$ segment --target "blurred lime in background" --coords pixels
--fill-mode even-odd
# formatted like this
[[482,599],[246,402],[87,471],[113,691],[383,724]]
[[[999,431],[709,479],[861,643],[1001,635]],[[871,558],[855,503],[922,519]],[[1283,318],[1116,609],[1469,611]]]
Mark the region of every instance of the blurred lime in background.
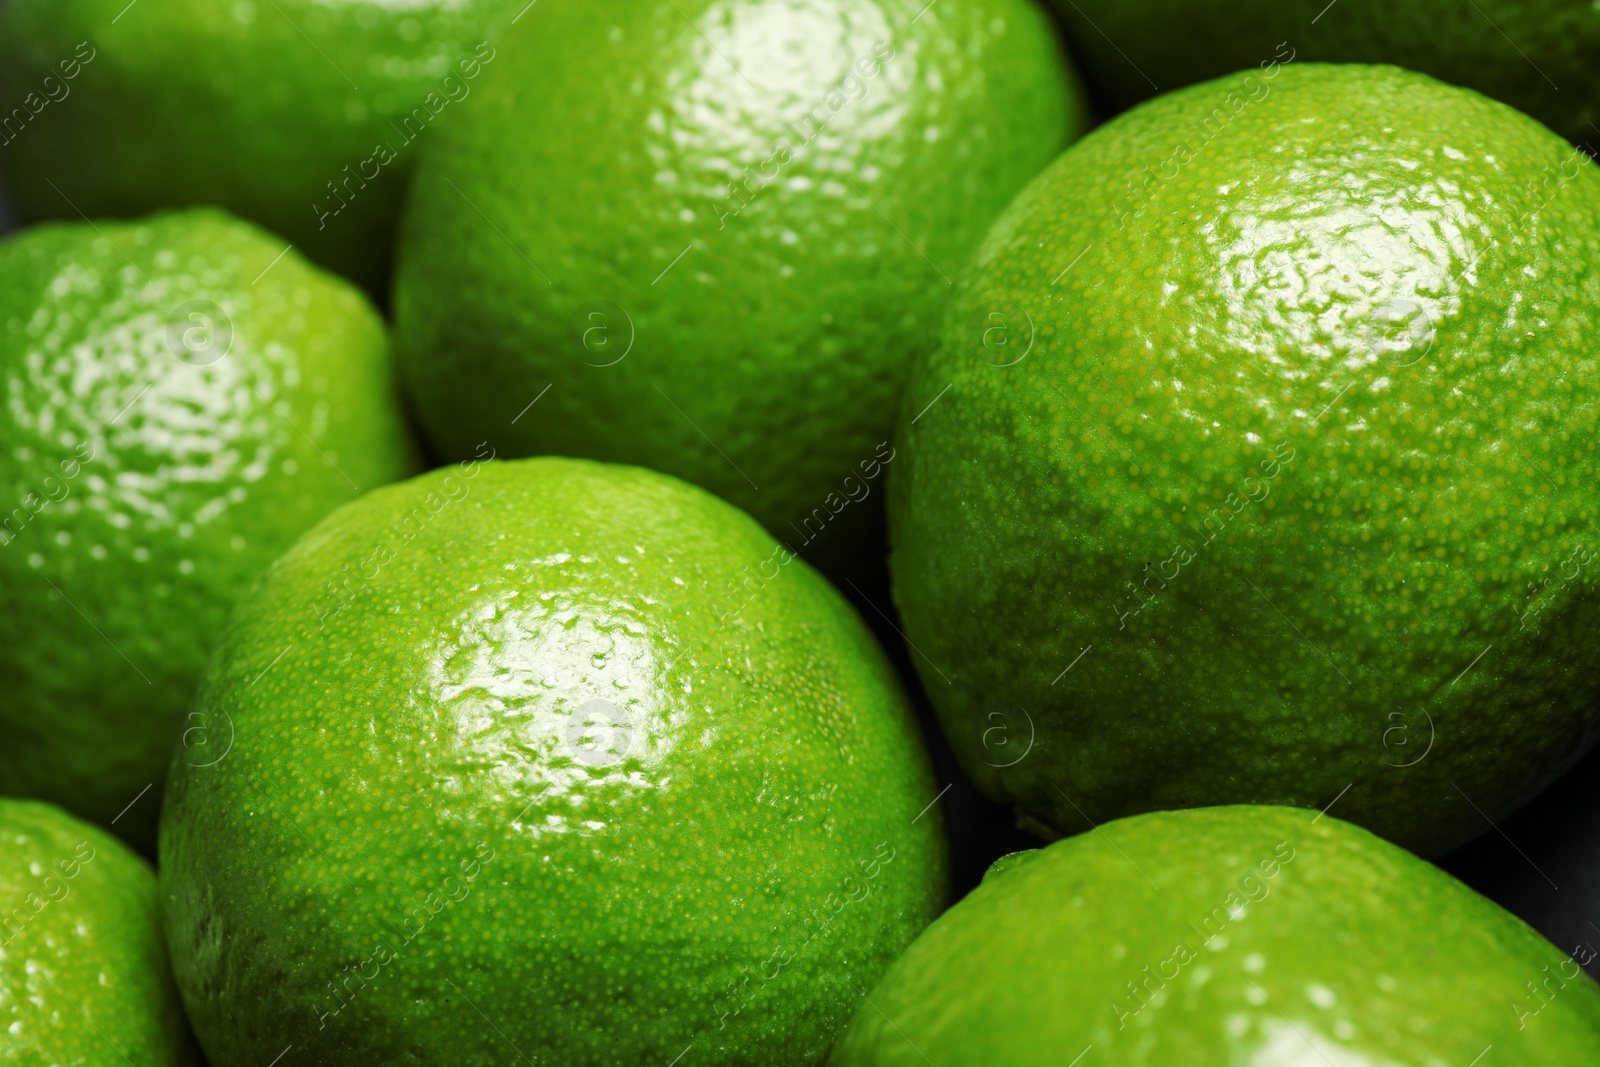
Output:
[[1380,0],[1325,0],[1303,4],[1207,0],[1053,0],[1092,89],[1114,110],[1198,81],[1284,61],[1394,64],[1478,91],[1522,110],[1570,140],[1600,145],[1600,85],[1593,73],[1600,64],[1600,8],[1564,0],[1475,0],[1463,5],[1427,2],[1385,3]]
[[8,0],[0,9],[0,149],[16,211],[23,220],[138,215],[161,208],[218,205],[286,237],[313,261],[355,280],[380,300],[385,299],[393,234],[414,150],[471,95],[496,53],[491,39],[527,0],[425,0],[323,3],[316,0],[135,0]]

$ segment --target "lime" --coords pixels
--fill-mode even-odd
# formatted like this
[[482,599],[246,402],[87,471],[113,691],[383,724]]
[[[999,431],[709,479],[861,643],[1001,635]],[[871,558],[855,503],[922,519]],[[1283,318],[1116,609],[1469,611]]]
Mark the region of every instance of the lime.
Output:
[[1561,770],[1593,736],[1596,706],[1600,491],[1600,368],[1590,336],[1600,325],[1600,179],[1584,155],[1509,107],[1394,67],[1296,65],[1223,78],[1152,101],[1097,130],[1029,186],[997,224],[948,315],[943,346],[919,366],[900,435],[891,513],[896,598],[947,735],[980,786],[1061,832],[1141,811],[1242,801],[1325,807],[1413,849],[1437,853],[1481,831]]
[[526,0],[408,0],[404,3],[327,3],[320,0],[136,0],[11,0],[0,6],[0,100],[9,113],[0,120],[0,141],[15,205],[24,218],[131,216],[162,208],[217,204],[285,236],[315,261],[355,279],[373,293],[385,297],[393,234],[415,144],[424,141],[473,93],[496,54],[491,37]]
[[81,1065],[92,1067],[135,1064],[157,1067],[200,1067],[201,1061],[175,990],[159,925],[156,878],[146,863],[119,841],[45,803],[0,798],[0,909],[0,1056],[6,1063]]
[[1531,1066],[1594,1062],[1600,1043],[1600,988],[1569,958],[1514,917],[1428,864],[1348,823],[1303,809],[1241,806],[1141,815],[1050,846],[999,871],[926,930],[871,994],[829,1062],[841,1067],[1100,1064],[1106,1067],[1179,1063],[1197,1067],[1384,1067],[1505,1062]]
[[1532,115],[1569,139],[1600,143],[1593,123],[1600,120],[1600,86],[1592,76],[1600,46],[1600,23],[1593,8],[1556,0],[1475,0],[1467,7],[1431,2],[1395,4],[1371,0],[1322,0],[1301,6],[1258,1],[1242,5],[1221,0],[1060,0],[1056,5],[1092,88],[1116,109],[1166,91],[1231,72],[1297,61],[1392,63],[1485,93]]
[[404,223],[396,277],[397,352],[402,372],[431,441],[449,458],[467,457],[491,424],[505,455],[553,453],[648,465],[707,488],[749,511],[789,546],[811,558],[857,543],[880,510],[886,473],[895,460],[888,436],[910,355],[932,343],[951,280],[1009,198],[1083,128],[1076,87],[1044,16],[1026,0],[930,5],[925,0],[681,1],[544,0],[505,35],[499,58],[451,124],[424,147]]
[[409,456],[393,395],[382,323],[355,288],[313,269],[271,237],[215,211],[202,210],[125,224],[59,224],[34,227],[0,243],[0,646],[1,792],[49,799],[149,850],[153,847],[162,781],[179,733],[190,746],[184,757],[202,763],[227,744],[225,734],[182,718],[233,601],[284,548],[336,505],[406,472]]
[[473,459],[372,494],[335,512],[284,556],[240,611],[207,677],[198,711],[235,729],[231,754],[209,768],[176,761],[162,821],[162,886],[177,980],[205,1051],[215,1067],[259,1066],[262,1056],[293,1045],[303,1062],[367,1065],[401,1058],[416,1064],[811,1064],[820,1062],[862,995],[943,904],[945,862],[933,781],[897,681],[876,644],[841,596],[742,513],[701,491],[654,472],[557,458],[488,463]]

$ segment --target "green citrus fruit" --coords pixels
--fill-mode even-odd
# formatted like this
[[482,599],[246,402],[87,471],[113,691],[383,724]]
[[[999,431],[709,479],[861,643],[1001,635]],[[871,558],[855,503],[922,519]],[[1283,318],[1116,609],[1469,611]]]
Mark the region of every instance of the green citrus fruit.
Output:
[[0,1035],[0,1059],[7,1063],[93,1067],[134,1064],[156,1067],[199,1067],[201,1061],[173,983],[159,923],[156,879],[147,864],[114,838],[46,803],[0,798]]
[[325,3],[318,0],[135,0],[9,0],[0,11],[0,142],[15,206],[25,219],[130,216],[161,208],[215,203],[291,239],[309,257],[386,297],[390,249],[415,142],[425,141],[473,93],[496,54],[490,39],[526,0],[409,0],[405,3]]
[[1592,73],[1600,53],[1600,21],[1591,7],[1554,0],[1477,0],[1465,7],[1435,3],[1383,3],[1378,0],[1316,0],[1308,4],[1175,0],[1054,0],[1092,89],[1113,107],[1121,108],[1159,93],[1231,72],[1288,61],[1392,63],[1485,93],[1528,113],[1570,139],[1600,143],[1593,122],[1600,122],[1600,87]]
[[943,904],[944,856],[933,783],[897,682],[876,644],[841,596],[742,513],[701,491],[655,472],[561,459],[485,463],[473,459],[366,497],[335,512],[281,559],[241,611],[211,668],[197,710],[236,731],[230,755],[210,768],[175,762],[161,830],[162,878],[169,941],[188,1012],[214,1067],[258,1066],[263,1053],[293,1046],[303,1062],[368,1065],[400,1057],[413,1064],[682,1064],[819,1063],[865,990]]
[[1091,1065],[1122,1067],[1180,1063],[1194,1067],[1389,1067],[1503,1062],[1531,1066],[1594,1062],[1600,1054],[1600,990],[1579,966],[1517,919],[1434,867],[1350,824],[1303,809],[1242,806],[1150,814],[1115,822],[1009,863],[925,931],[872,993],[830,1061],[838,1067]]
[[557,453],[649,465],[707,488],[749,511],[789,545],[812,557],[879,511],[891,420],[909,355],[932,342],[950,282],[1003,205],[1083,127],[1076,88],[1044,15],[1025,0],[929,5],[923,0],[617,1],[545,0],[506,35],[500,57],[452,124],[422,152],[398,252],[395,300],[400,367],[433,444],[453,459],[468,455],[489,424],[508,454]]
[[1,792],[49,799],[151,850],[162,782],[180,732],[192,761],[208,761],[227,738],[182,717],[232,603],[274,557],[336,505],[407,472],[409,455],[393,394],[382,323],[356,289],[313,268],[257,229],[208,209],[135,222],[40,225],[0,243],[0,658]]
[[1600,659],[1594,579],[1600,572],[1600,366],[1591,337],[1600,324],[1600,179],[1583,154],[1506,106],[1392,67],[1294,65],[1199,85],[1146,104],[1099,129],[1032,183],[997,224],[951,307],[942,347],[918,367],[907,411],[938,401],[901,432],[891,508],[895,591],[918,662],[952,743],[981,787],[1062,831],[1145,810],[1249,801],[1323,807],[1345,792],[1337,813],[1416,850],[1438,852],[1483,830],[1560,770],[1593,737]]

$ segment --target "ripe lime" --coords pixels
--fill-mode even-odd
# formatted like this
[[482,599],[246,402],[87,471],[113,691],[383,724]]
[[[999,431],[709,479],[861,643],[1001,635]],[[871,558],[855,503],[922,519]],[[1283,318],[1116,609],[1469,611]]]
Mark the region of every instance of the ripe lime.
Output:
[[372,494],[334,513],[285,556],[240,611],[203,689],[199,710],[236,728],[230,756],[210,768],[176,762],[162,825],[162,882],[177,983],[214,1067],[258,1067],[263,1052],[293,1046],[319,1064],[504,1064],[512,1054],[533,1064],[810,1064],[820,1062],[861,996],[943,903],[944,857],[933,782],[895,678],[872,638],[841,597],[747,517],[706,493],[654,472],[558,458],[483,464],[475,459]]
[[227,741],[195,720],[179,725],[233,600],[286,546],[336,505],[406,472],[408,452],[392,392],[382,323],[355,289],[308,266],[274,239],[213,210],[118,223],[37,226],[0,243],[0,657],[1,792],[49,799],[152,850],[161,786],[180,729],[194,748],[184,757],[203,762]]
[[414,144],[426,140],[475,89],[481,72],[494,62],[493,34],[526,0],[408,0],[404,3],[326,3],[315,0],[137,0],[12,0],[0,6],[0,100],[9,111],[0,117],[0,144],[15,205],[24,218],[131,216],[162,208],[215,203],[283,235],[308,256],[386,298],[390,251]]
[[503,427],[506,454],[557,453],[648,465],[707,488],[750,512],[787,544],[813,558],[879,515],[890,428],[910,355],[933,342],[950,281],[1007,200],[1082,129],[1075,86],[1044,15],[1025,0],[930,5],[924,0],[691,0],[543,1],[510,30],[477,92],[422,153],[398,252],[395,301],[400,367],[432,442],[451,459],[470,455],[486,420]]
[[[1393,67],[1296,65],[1224,78],[1152,101],[1094,132],[1030,186],[999,221],[949,313],[943,347],[919,367],[907,412],[938,401],[900,434],[891,512],[896,597],[947,734],[980,786],[1064,831],[1144,810],[1248,801],[1323,807],[1345,792],[1337,813],[1414,849],[1436,853],[1483,830],[1560,770],[1592,737],[1600,663],[1594,578],[1600,571],[1600,363],[1590,337],[1600,326],[1600,179],[1584,155],[1504,105]],[[1001,360],[991,342],[997,318],[1033,347]]]
[[0,798],[0,994],[0,1058],[9,1063],[103,1065],[126,1063],[164,1067],[199,1067],[202,1063],[173,984],[159,924],[156,879],[147,864],[110,835],[42,802]]
[[1241,806],[1153,814],[1125,819],[1010,862],[926,930],[872,993],[829,1062],[839,1067],[1099,1064],[1108,1067],[1180,1063],[1197,1067],[1383,1067],[1504,1062],[1537,1067],[1593,1062],[1600,1043],[1600,988],[1568,958],[1520,921],[1435,868],[1353,826],[1305,809]]

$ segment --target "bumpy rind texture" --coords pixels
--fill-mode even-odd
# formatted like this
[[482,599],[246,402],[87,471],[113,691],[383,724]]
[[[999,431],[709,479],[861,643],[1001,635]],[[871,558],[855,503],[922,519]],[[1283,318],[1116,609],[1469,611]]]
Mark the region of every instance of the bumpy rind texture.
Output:
[[257,1065],[263,1049],[294,1045],[305,1064],[503,1064],[512,1046],[534,1063],[819,1063],[871,984],[943,905],[945,861],[936,810],[916,818],[937,792],[895,678],[867,630],[831,588],[746,516],[699,490],[650,471],[538,458],[514,463],[469,461],[375,493],[334,513],[287,554],[241,612],[211,672],[198,710],[235,739],[228,758],[207,769],[176,763],[163,821],[161,874],[168,932],[184,1001],[214,1067]]
[[1600,92],[1592,73],[1600,63],[1600,16],[1593,7],[1556,0],[1476,0],[1464,8],[1438,3],[1386,3],[1381,0],[1341,0],[1336,4],[1235,3],[1221,0],[1053,0],[1092,90],[1109,106],[1119,109],[1169,90],[1291,56],[1304,61],[1395,64],[1485,93],[1528,113],[1571,140],[1600,144],[1593,122],[1600,121]]
[[174,985],[159,924],[156,878],[147,864],[116,839],[46,803],[0,798],[0,1052],[0,1061],[18,1064],[70,1064],[82,1067],[124,1067],[129,1063],[152,1067],[202,1067]]
[[206,760],[207,735],[182,720],[232,603],[278,554],[335,506],[408,472],[410,457],[394,396],[383,324],[355,288],[309,267],[272,237],[215,211],[201,210],[126,224],[50,224],[30,229],[0,245],[0,665],[1,792],[51,800],[153,851],[162,782],[180,736],[194,761]]
[[1430,865],[1348,823],[1304,809],[1242,806],[1145,815],[1115,822],[1009,863],[927,929],[871,994],[829,1062],[836,1066],[1026,1067],[1094,1062],[1110,1067],[1331,1065],[1337,1067],[1464,1064],[1496,1056],[1529,1067],[1593,1062],[1600,1053],[1600,988],[1569,958],[1510,914]]
[[493,36],[526,0],[410,0],[406,3],[323,3],[316,0],[138,0],[11,0],[0,8],[0,145],[15,206],[25,219],[132,216],[163,208],[217,204],[283,235],[313,260],[356,280],[378,297],[386,297],[392,243],[414,145],[426,139],[475,91],[480,73],[494,62]]
[[553,453],[648,465],[701,485],[745,509],[808,559],[835,557],[881,520],[878,468],[911,355],[933,344],[948,288],[1001,208],[1083,128],[1077,91],[1044,15],[1025,0],[990,0],[928,7],[924,0],[620,0],[544,0],[505,35],[500,57],[452,124],[424,149],[404,222],[394,295],[401,370],[432,441],[450,458],[469,455],[486,420],[496,422],[506,455]]
[[1142,106],[1096,131],[1040,176],[999,221],[950,309],[942,348],[918,368],[906,411],[931,409],[901,429],[891,500],[893,582],[919,667],[953,745],[980,786],[1064,831],[1145,810],[1248,801],[1323,806],[1342,793],[1342,815],[1421,852],[1443,852],[1517,805],[1590,741],[1600,665],[1596,595],[1600,384],[1593,340],[1600,319],[1600,178],[1586,157],[1508,107],[1397,68],[1293,65],[1196,86]]

